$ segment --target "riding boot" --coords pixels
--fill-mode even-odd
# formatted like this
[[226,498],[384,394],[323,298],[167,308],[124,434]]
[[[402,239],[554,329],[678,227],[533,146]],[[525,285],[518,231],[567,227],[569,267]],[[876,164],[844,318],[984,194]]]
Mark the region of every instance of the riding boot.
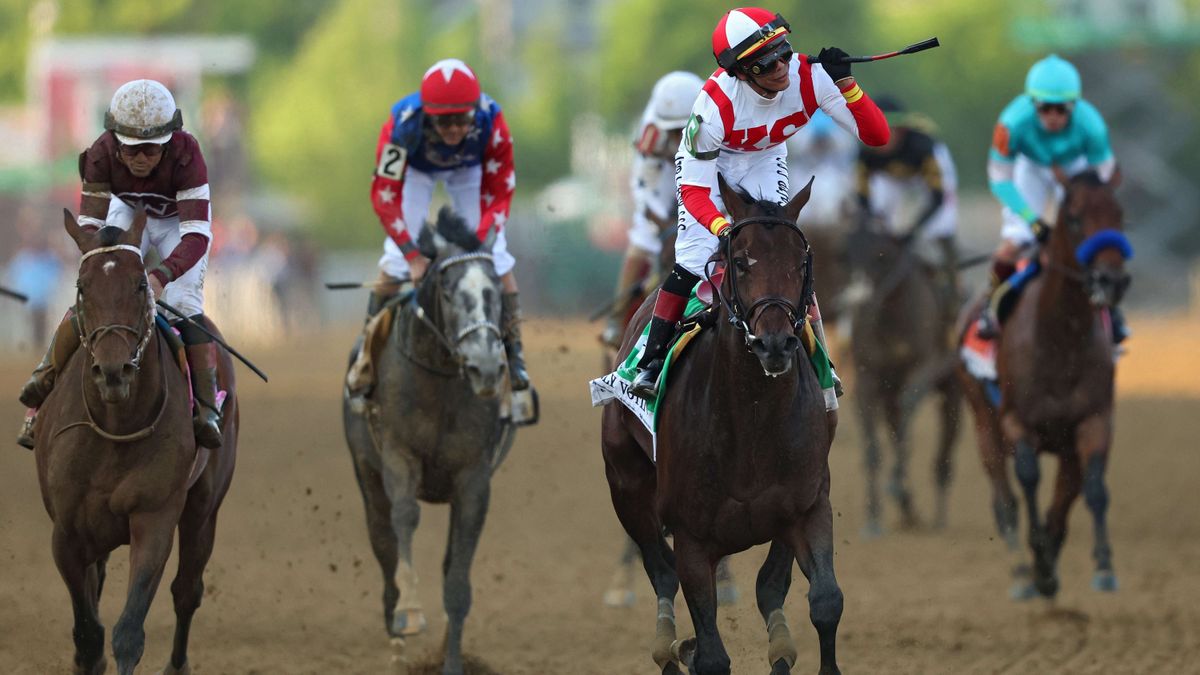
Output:
[[997,313],[996,291],[1015,271],[1015,265],[1006,261],[994,260],[983,307],[976,325],[977,333],[980,338],[987,340],[996,338],[999,334],[1000,325]]
[[943,312],[948,324],[953,324],[960,304],[960,291],[958,283],[958,253],[954,236],[938,237],[936,241],[941,253],[941,267],[940,271],[941,281],[939,285],[943,299]]
[[519,293],[503,293],[501,297],[502,314],[501,319],[503,339],[508,362],[509,375],[512,391],[522,391],[530,388],[530,379],[526,369],[521,340],[520,324],[521,320],[521,313],[519,303]]
[[80,345],[80,337],[74,321],[74,311],[67,311],[54,333],[45,355],[33,372],[31,377],[22,388],[19,397],[20,402],[29,408],[39,408],[52,390],[58,371]]
[[221,421],[220,412],[216,405],[217,386],[216,347],[213,342],[186,345],[186,354],[191,374],[194,399],[194,408],[193,427],[197,443],[202,446],[214,449],[222,446]]
[[379,338],[381,321],[390,323],[391,313],[380,316],[391,299],[401,292],[413,288],[409,280],[401,280],[381,272],[374,291],[370,291],[363,332],[357,342],[352,361],[346,375],[346,387],[353,405],[361,406],[373,390],[375,382],[375,364],[384,340]]
[[655,303],[643,354],[637,365],[638,372],[632,383],[630,393],[648,401],[654,401],[658,395],[658,380],[665,363],[664,358],[670,342],[674,336],[692,290],[700,278],[676,263],[660,288]]
[[[831,355],[825,334],[823,328],[823,320],[819,318],[811,320],[814,335],[827,355]],[[840,397],[844,395],[844,388],[841,380],[833,366],[832,361],[830,361],[830,371],[836,396]]]

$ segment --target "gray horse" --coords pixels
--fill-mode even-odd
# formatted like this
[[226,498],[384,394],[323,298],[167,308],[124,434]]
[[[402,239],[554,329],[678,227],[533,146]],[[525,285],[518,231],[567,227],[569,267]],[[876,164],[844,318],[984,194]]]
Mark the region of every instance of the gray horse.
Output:
[[[343,400],[345,431],[365,505],[370,540],[384,577],[383,605],[386,628],[398,650],[404,649],[404,638],[421,633],[427,623],[417,594],[417,577],[412,565],[412,540],[420,515],[419,501],[451,504],[449,541],[443,564],[444,580],[443,605],[448,618],[442,672],[446,675],[463,674],[462,629],[471,604],[470,568],[488,508],[491,476],[512,445],[515,430],[508,416],[506,358],[499,325],[501,288],[490,252],[492,239],[481,243],[462,219],[443,207],[436,224],[424,229],[419,246],[435,262],[414,295],[396,310],[391,332],[377,365],[377,387],[364,406],[354,406],[345,395]],[[394,661],[403,672],[406,661],[399,650]]]

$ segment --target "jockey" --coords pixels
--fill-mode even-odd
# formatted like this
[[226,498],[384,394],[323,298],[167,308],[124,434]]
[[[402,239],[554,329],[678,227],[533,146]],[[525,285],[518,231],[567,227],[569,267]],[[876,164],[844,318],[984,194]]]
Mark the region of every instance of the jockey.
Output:
[[[877,148],[867,147],[860,150],[857,166],[857,197],[863,212],[881,221],[888,232],[906,242],[916,239],[934,242],[937,250],[939,286],[947,301],[945,308],[956,313],[958,304],[956,235],[957,219],[957,185],[956,170],[947,146],[933,135],[931,121],[918,114],[908,113],[896,99],[884,96],[876,102],[887,117],[892,133],[889,142]],[[896,222],[909,201],[917,202],[921,210],[910,223]]]
[[[126,83],[116,90],[104,119],[105,132],[78,159],[83,188],[78,222],[84,229],[95,230],[109,225],[129,229],[137,207],[145,207],[148,216],[141,246],[143,255],[153,250],[161,262],[147,272],[152,293],[198,322],[203,319],[203,286],[212,234],[207,167],[197,139],[182,129],[182,116],[169,89],[157,81],[142,79]],[[219,412],[215,405],[217,391],[216,350],[212,338],[186,321],[178,325],[186,351],[196,403],[193,422],[198,444],[215,449],[222,444]],[[20,402],[36,410],[50,393],[57,372],[80,345],[79,329],[70,310],[55,332],[46,355],[20,393]],[[32,415],[17,442],[32,448]]]
[[[787,163],[789,176],[813,176],[813,184],[809,200],[801,212],[797,222],[806,233],[813,229],[838,227],[845,215],[846,203],[854,188],[854,173],[858,143],[854,137],[842,131],[825,112],[817,111],[803,128],[787,140]],[[789,189],[793,196],[804,186],[793,183]]]
[[693,106],[704,81],[691,72],[675,71],[665,75],[655,84],[649,101],[642,115],[639,132],[634,142],[635,154],[630,180],[634,206],[628,246],[619,276],[614,307],[601,337],[602,342],[614,348],[619,346],[626,313],[629,303],[628,290],[645,281],[662,248],[662,234],[675,223],[678,208],[674,166],[674,157]]
[[[994,298],[996,289],[1013,274],[1021,251],[1027,247],[1047,240],[1050,226],[1041,216],[1051,199],[1056,208],[1065,194],[1064,186],[1071,177],[1088,170],[1095,170],[1101,179],[1115,186],[1120,180],[1120,172],[1109,143],[1107,127],[1099,111],[1081,96],[1081,79],[1077,69],[1069,62],[1053,54],[1034,64],[1027,74],[1024,91],[1004,108],[995,127],[988,163],[990,189],[1003,206],[1001,241],[993,256],[989,295]],[[986,304],[978,323],[978,335],[987,338],[995,337],[999,329],[993,301]],[[1111,307],[1114,342],[1119,343],[1129,335],[1119,308]]]
[[[475,73],[460,59],[443,59],[425,71],[419,90],[395,102],[380,134],[375,155],[376,165],[371,188],[371,202],[387,235],[379,265],[381,274],[368,303],[368,330],[372,330],[372,319],[403,286],[420,281],[431,262],[418,250],[415,241],[424,225],[436,183],[442,182],[456,212],[474,226],[481,242],[495,234],[492,250],[496,272],[502,283],[502,328],[512,390],[521,391],[531,386],[522,353],[518,288],[513,271],[515,260],[507,249],[504,226],[507,220],[515,185],[512,138],[498,103],[482,92]],[[346,379],[351,396],[366,396],[374,385],[370,363],[378,356],[369,348],[362,348]]]
[[[847,63],[833,63],[846,54],[835,46],[820,51],[821,64],[810,64],[805,56],[794,53],[786,37],[791,28],[781,15],[759,8],[740,8],[729,11],[719,21],[712,36],[713,53],[719,66],[706,82],[694,106],[675,160],[680,203],[675,265],[658,293],[644,353],[631,392],[651,401],[655,397],[664,354],[693,287],[701,277],[705,265],[732,226],[723,214],[717,181],[719,172],[729,184],[756,198],[786,203],[790,197],[785,140],[804,126],[818,109],[827,112],[840,126],[867,144],[883,145],[890,135],[884,116],[856,82]],[[814,333],[824,346],[825,340],[814,297],[811,313]]]

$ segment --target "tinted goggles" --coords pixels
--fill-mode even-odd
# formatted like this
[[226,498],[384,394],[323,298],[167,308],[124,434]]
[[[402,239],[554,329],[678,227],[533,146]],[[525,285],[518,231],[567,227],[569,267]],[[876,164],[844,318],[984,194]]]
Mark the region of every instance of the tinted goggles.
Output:
[[164,149],[163,145],[152,143],[143,143],[131,145],[121,144],[118,151],[124,156],[128,158],[133,158],[139,155],[143,155],[147,158],[152,159],[161,155]]
[[466,113],[435,115],[429,115],[432,124],[440,128],[463,127],[471,126],[474,122],[474,112],[466,112]]
[[1036,111],[1041,114],[1052,114],[1065,115],[1071,112],[1071,106],[1066,103],[1060,103],[1040,102],[1036,104]]
[[739,64],[740,69],[747,74],[756,75],[770,74],[781,60],[785,63],[790,62],[793,55],[793,51],[788,41],[784,39],[778,44],[762,55],[752,59],[747,59]]

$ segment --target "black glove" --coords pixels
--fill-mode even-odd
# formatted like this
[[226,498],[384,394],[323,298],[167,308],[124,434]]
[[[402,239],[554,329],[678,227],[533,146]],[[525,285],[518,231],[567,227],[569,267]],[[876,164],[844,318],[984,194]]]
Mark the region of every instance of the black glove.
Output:
[[1049,238],[1052,229],[1050,225],[1040,218],[1038,218],[1030,225],[1036,240],[1039,244],[1044,244]]
[[849,54],[837,47],[828,47],[822,49],[818,55],[818,59],[826,72],[835,82],[851,76],[851,64],[848,62],[838,62],[842,59],[848,58]]

